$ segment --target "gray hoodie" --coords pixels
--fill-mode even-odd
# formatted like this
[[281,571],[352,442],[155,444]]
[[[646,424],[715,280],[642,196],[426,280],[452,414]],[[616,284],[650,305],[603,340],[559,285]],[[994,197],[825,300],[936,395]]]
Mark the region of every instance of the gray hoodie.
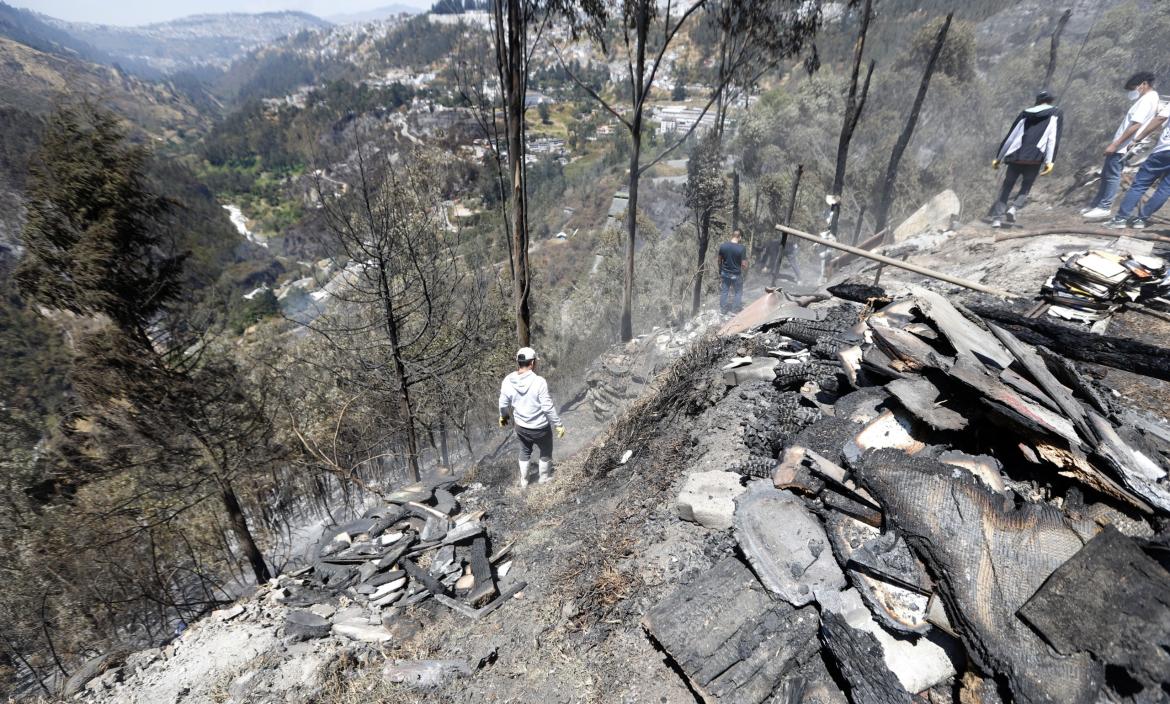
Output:
[[509,415],[509,409],[517,426],[529,429],[542,429],[550,423],[558,427],[562,425],[554,404],[550,396],[547,383],[544,378],[531,371],[510,373],[502,382],[499,404],[500,414],[503,418]]

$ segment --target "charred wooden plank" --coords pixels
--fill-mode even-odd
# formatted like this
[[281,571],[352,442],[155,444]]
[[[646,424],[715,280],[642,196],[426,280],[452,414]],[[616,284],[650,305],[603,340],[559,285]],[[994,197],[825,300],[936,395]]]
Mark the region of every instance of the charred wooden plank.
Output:
[[1121,667],[1145,687],[1155,691],[1170,686],[1170,573],[1141,550],[1134,541],[1112,528],[1107,528],[1056,571],[1019,611],[1019,615],[1061,654],[1070,655],[1080,652],[1091,653],[1107,664]]
[[894,396],[906,410],[936,430],[945,431],[958,431],[967,427],[968,421],[963,415],[943,405],[945,400],[941,391],[924,376],[917,376],[908,378],[895,380],[886,385],[886,390]]
[[443,584],[433,577],[425,570],[419,567],[416,563],[409,559],[403,559],[399,561],[401,567],[417,585],[421,586],[431,593],[431,594],[449,596],[448,590]]
[[1079,361],[1093,363],[1163,380],[1170,380],[1170,357],[1163,348],[1127,338],[1093,334],[1086,330],[1039,318],[1031,319],[1003,306],[983,303],[969,303],[966,307],[981,317],[994,321],[1017,336],[1022,342],[1059,351],[1068,357]]
[[1072,423],[1062,416],[1024,398],[1014,392],[971,356],[961,354],[950,371],[950,376],[980,394],[983,403],[1002,417],[1033,434],[1053,436],[1063,438],[1077,447],[1084,443]]
[[913,372],[928,368],[945,368],[949,360],[921,338],[903,330],[870,322],[869,326],[876,344],[891,360],[891,366],[898,371]]
[[961,354],[967,354],[992,363],[1002,369],[1007,367],[1013,359],[1011,355],[996,339],[992,334],[964,316],[957,308],[941,295],[930,290],[916,286],[910,286],[913,296],[921,313],[932,322],[955,350]]
[[642,622],[643,627],[671,658],[706,702],[731,702],[753,704],[766,701],[781,680],[818,649],[816,635],[818,618],[814,608],[798,609],[785,602],[772,599],[748,569],[735,558],[727,557],[690,583],[679,587],[648,611]]
[[1092,438],[1093,434],[1087,420],[1084,406],[1072,394],[1071,390],[1062,384],[1049,370],[1034,348],[1025,345],[1009,332],[994,324],[988,324],[989,329],[1009,351],[1032,378],[1074,425],[1083,438]]
[[486,538],[482,535],[478,535],[472,542],[470,552],[470,563],[475,582],[474,588],[468,596],[468,601],[474,606],[478,606],[489,600],[496,595],[497,589],[488,557],[486,547]]
[[510,586],[502,592],[493,600],[482,608],[476,609],[456,599],[443,595],[435,595],[435,599],[440,603],[472,619],[480,619],[497,610],[518,593],[527,587],[527,582],[521,581]]
[[1167,472],[1148,457],[1133,448],[1121,437],[1111,423],[1094,412],[1090,412],[1087,418],[1097,438],[1096,456],[1112,468],[1114,474],[1120,477],[1128,489],[1165,513],[1170,513],[1170,487],[1163,481]]
[[816,496],[823,490],[825,485],[823,481],[813,476],[811,471],[803,463],[806,449],[798,446],[794,446],[786,449],[772,475],[773,484],[775,488],[792,490],[808,496]]
[[872,634],[852,628],[842,615],[827,611],[822,613],[821,632],[822,638],[849,685],[851,700],[868,704],[909,704],[911,696],[901,685],[898,679],[886,666],[881,646]]
[[882,512],[849,497],[835,492],[823,492],[820,498],[823,504],[827,507],[874,527],[880,528],[883,524],[883,517]]

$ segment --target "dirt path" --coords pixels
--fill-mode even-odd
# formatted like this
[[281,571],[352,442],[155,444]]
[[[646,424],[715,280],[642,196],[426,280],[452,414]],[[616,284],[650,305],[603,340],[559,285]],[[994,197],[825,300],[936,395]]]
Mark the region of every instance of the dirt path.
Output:
[[[385,681],[376,668],[338,676],[331,682],[327,701],[413,701],[540,702],[695,701],[684,683],[668,666],[640,627],[640,617],[686,574],[711,565],[713,556],[731,550],[721,535],[678,520],[673,503],[691,442],[684,425],[657,417],[677,395],[677,388],[642,399],[614,424],[602,429],[583,406],[564,415],[570,433],[555,453],[559,465],[554,482],[518,489],[511,452],[485,465],[469,480],[487,487],[474,506],[486,510],[494,544],[514,539],[514,565],[507,580],[525,580],[529,586],[503,608],[479,622],[428,601],[401,615],[397,631],[409,636],[384,648],[385,660],[458,659],[492,664],[433,693],[408,693]],[[697,366],[710,364],[707,355],[681,363],[688,378]],[[624,466],[617,462],[627,448],[635,453]]]

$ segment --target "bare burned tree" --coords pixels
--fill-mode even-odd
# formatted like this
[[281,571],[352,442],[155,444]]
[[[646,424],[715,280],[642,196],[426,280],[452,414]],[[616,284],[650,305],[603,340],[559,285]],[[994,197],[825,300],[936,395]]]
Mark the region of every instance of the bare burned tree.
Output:
[[510,274],[514,279],[516,266],[509,202],[514,193],[509,188],[505,177],[506,135],[502,130],[503,108],[499,97],[498,72],[489,69],[486,58],[493,53],[488,40],[480,33],[474,33],[456,47],[457,55],[452,64],[454,83],[463,103],[470,108],[478,130],[488,145],[489,157],[496,179],[501,208],[503,228],[503,238],[508,246]]
[[[638,219],[637,215],[640,179],[643,174],[674,151],[688,139],[723,94],[726,87],[740,73],[736,70],[757,47],[752,42],[732,52],[734,59],[728,58],[726,74],[719,77],[697,119],[656,155],[644,162],[642,154],[642,141],[648,101],[666,54],[681,32],[707,4],[707,0],[699,0],[685,7],[672,0],[660,6],[656,0],[623,0],[620,4],[620,35],[612,42],[606,34],[607,18],[601,12],[585,13],[590,15],[589,33],[608,60],[626,63],[628,89],[624,106],[609,100],[574,74],[559,53],[560,64],[580,87],[624,126],[630,137],[628,185],[628,213],[626,219],[625,257],[620,334],[623,342],[633,338],[632,310],[635,272],[634,267]],[[797,21],[802,24],[808,22],[804,3],[787,1],[782,3],[751,3],[757,9],[782,7],[778,16],[789,22]],[[811,21],[813,28],[820,21],[817,14]]]
[[729,108],[746,92],[752,90],[766,74],[774,70],[784,61],[800,53],[818,30],[821,20],[820,3],[777,2],[770,0],[711,0],[707,6],[708,16],[718,29],[719,37],[716,72],[717,98],[715,108],[715,128],[721,140],[724,136]]
[[1052,80],[1056,69],[1060,42],[1063,32],[1071,17],[1072,9],[1066,9],[1058,20],[1050,39],[1049,58],[1044,79],[1041,85],[1046,89],[1050,89]]
[[[481,351],[484,340],[479,336],[486,286],[459,246],[458,232],[448,232],[440,190],[442,169],[437,161],[418,150],[397,161],[368,144],[358,144],[353,157],[354,171],[346,190],[336,194],[323,190],[321,197],[327,227],[350,262],[325,289],[331,296],[323,302],[324,314],[308,325],[331,349],[338,361],[331,369],[349,395],[367,397],[374,406],[383,406],[381,439],[363,441],[361,462],[382,458],[401,439],[409,478],[419,480],[421,437],[427,425],[449,410],[443,402],[455,380]],[[351,401],[345,401],[339,414],[339,426]]]
[[[936,37],[931,53],[929,57],[916,95],[903,129],[894,145],[886,171],[882,189],[877,205],[875,217],[875,232],[882,232],[888,225],[889,212],[893,201],[899,163],[912,137],[938,60],[946,40],[953,16],[953,12],[948,14]],[[854,237],[855,244],[859,237]]]
[[[803,164],[798,164],[792,180],[784,222],[785,225],[791,227],[796,205],[799,188],[804,168]],[[771,284],[775,287],[778,280],[780,267],[785,255],[788,241],[788,233],[784,232],[781,238],[779,249],[772,271]]]
[[[533,51],[547,22],[548,14],[543,11],[542,4],[533,0],[498,0],[491,4],[492,34],[497,76],[504,107],[503,113],[507,143],[511,213],[511,250],[513,281],[513,304],[515,311],[517,344],[529,346],[531,333],[530,280],[528,265],[529,243],[525,162],[525,114],[529,65]],[[534,29],[530,43],[529,28]]]
[[843,192],[850,144],[856,127],[860,120],[867,97],[875,62],[870,62],[860,91],[858,86],[867,32],[872,16],[872,0],[865,0],[863,8],[858,36],[854,45],[850,83],[846,99],[846,107],[837,150],[835,171],[830,193],[830,210],[829,231],[836,237],[839,224],[841,205],[841,196]]

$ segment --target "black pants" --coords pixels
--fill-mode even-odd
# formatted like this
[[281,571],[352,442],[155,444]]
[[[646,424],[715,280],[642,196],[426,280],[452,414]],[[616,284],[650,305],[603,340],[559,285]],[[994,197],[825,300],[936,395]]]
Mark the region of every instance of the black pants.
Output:
[[[1028,196],[1041,168],[1041,164],[1024,164],[1008,163],[1002,187],[998,198],[991,208],[990,216],[994,218],[1000,218],[1006,213],[1009,207],[1009,203],[1017,209],[1021,209],[1026,205]],[[1020,188],[1014,200],[1010,197],[1017,180],[1020,180]]]
[[553,437],[551,424],[538,429],[530,429],[517,425],[515,429],[516,435],[521,445],[519,453],[519,461],[526,462],[530,459],[534,445],[538,448],[540,460],[551,460],[553,448]]

